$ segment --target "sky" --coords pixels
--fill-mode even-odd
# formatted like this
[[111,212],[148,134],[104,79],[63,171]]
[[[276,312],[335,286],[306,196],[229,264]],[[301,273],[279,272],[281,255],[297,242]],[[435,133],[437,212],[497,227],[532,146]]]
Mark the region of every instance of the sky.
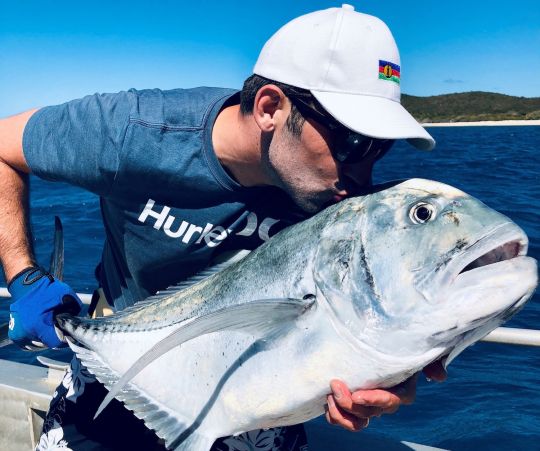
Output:
[[[96,92],[115,92],[132,88],[184,88],[196,86],[218,86],[239,88],[252,69],[263,43],[281,26],[295,17],[315,10],[342,5],[338,2],[316,0],[222,1],[103,1],[81,2],[58,0],[34,0],[14,1],[0,0],[0,118],[29,109],[62,102]],[[400,49],[402,93],[423,96],[477,90],[529,97],[540,97],[540,2],[536,0],[492,1],[475,0],[431,1],[363,0],[350,2],[359,11],[377,16],[389,25]]]

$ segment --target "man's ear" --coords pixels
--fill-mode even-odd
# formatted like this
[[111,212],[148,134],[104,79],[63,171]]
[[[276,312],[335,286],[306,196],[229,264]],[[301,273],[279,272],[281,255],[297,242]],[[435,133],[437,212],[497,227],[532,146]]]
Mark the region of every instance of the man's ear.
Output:
[[255,97],[253,111],[253,115],[256,122],[262,132],[273,132],[276,127],[276,121],[283,120],[287,117],[290,106],[282,90],[275,85],[269,84],[259,89]]

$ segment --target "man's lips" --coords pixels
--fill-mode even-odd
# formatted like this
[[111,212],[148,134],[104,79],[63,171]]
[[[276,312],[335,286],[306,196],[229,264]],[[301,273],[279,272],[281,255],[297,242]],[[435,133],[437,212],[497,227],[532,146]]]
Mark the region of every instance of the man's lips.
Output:
[[347,198],[351,197],[351,190],[348,189],[344,187],[336,187],[336,191],[333,192],[333,199],[337,202],[341,201]]

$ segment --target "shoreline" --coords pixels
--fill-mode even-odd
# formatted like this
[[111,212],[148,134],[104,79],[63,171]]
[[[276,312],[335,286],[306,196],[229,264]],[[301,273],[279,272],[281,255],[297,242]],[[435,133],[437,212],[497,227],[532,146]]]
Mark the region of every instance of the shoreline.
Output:
[[482,121],[460,122],[451,122],[429,123],[422,123],[421,125],[424,127],[449,127],[484,126],[540,126],[540,120],[502,120],[498,121]]

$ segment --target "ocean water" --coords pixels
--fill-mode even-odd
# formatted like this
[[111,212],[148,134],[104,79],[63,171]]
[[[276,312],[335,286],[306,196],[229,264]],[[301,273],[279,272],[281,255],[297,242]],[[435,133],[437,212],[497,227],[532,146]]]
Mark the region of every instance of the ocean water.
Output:
[[[439,384],[420,378],[415,405],[403,407],[395,414],[372,420],[369,429],[361,433],[375,440],[382,435],[392,439],[410,441],[457,450],[540,450],[540,349],[488,343],[480,343],[468,349],[450,365],[448,381]],[[527,232],[530,240],[529,254],[540,261],[540,127],[498,127],[458,127],[429,129],[439,144],[434,152],[420,152],[400,142],[379,164],[374,173],[375,181],[419,177],[434,179],[456,186],[510,217]],[[93,286],[93,269],[99,258],[103,240],[98,201],[95,196],[66,185],[49,183],[32,178],[32,222],[38,259],[46,266],[50,255],[54,215],[62,217],[65,233],[65,278],[77,291],[90,292]],[[521,312],[506,325],[515,327],[540,329],[540,296],[538,291]],[[356,435],[334,428],[330,434],[332,445],[317,444],[316,449],[345,449],[339,444],[347,442],[347,449],[353,449]],[[35,354],[22,352],[10,346],[0,350],[0,358],[35,363]],[[8,320],[7,302],[0,305],[0,324]],[[321,419],[315,421],[315,427],[328,430]]]

